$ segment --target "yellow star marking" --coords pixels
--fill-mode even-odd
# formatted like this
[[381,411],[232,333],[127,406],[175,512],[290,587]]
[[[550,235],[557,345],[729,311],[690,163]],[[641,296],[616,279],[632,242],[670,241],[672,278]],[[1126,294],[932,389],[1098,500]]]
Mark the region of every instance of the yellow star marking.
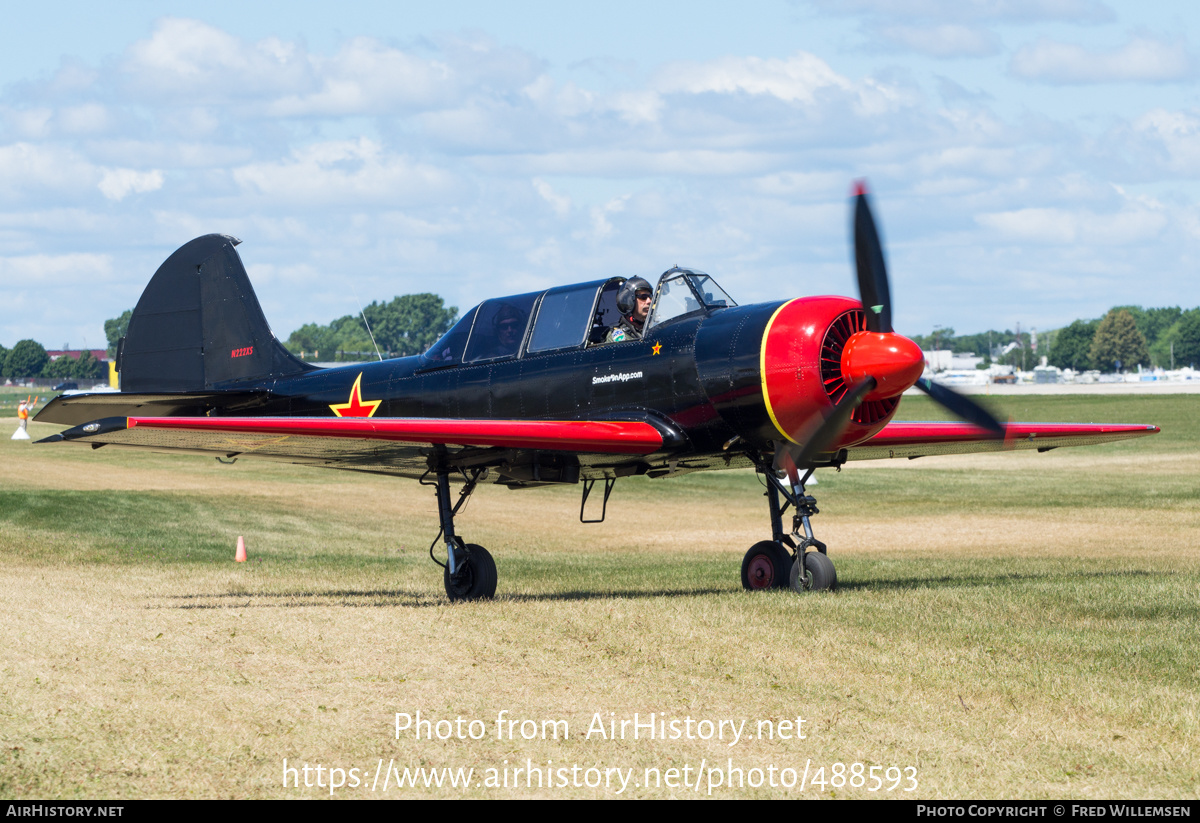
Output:
[[661,349],[662,345],[661,342],[656,342],[653,347],[653,355],[658,355],[661,353]]
[[372,417],[382,401],[378,400],[363,402],[361,398],[361,383],[362,373],[360,372],[351,390],[348,402],[343,404],[331,404],[329,408],[339,417]]

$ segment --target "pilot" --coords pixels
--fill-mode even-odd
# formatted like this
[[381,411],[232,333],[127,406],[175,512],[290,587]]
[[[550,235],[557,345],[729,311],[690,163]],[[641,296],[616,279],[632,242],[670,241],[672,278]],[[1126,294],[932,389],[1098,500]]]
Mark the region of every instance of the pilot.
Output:
[[625,281],[617,295],[617,306],[622,318],[606,335],[605,342],[608,343],[642,339],[644,328],[650,309],[653,292],[649,282],[639,276]]
[[495,334],[492,350],[488,356],[493,357],[507,356],[517,353],[525,329],[527,317],[522,310],[511,304],[505,303],[498,310],[493,319],[493,323]]

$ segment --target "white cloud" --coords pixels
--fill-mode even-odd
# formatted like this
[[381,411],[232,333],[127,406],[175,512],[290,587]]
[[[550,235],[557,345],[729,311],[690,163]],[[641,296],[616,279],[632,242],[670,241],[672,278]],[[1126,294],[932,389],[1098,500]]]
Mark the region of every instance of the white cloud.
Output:
[[309,87],[313,84],[308,61],[298,47],[275,38],[268,38],[251,45],[225,31],[197,20],[176,18],[166,18],[159,21],[150,37],[135,43],[128,50],[122,69],[128,86],[141,92],[178,98],[192,105],[200,101],[261,96],[265,93],[281,93]]
[[571,199],[567,196],[557,194],[549,184],[539,178],[534,178],[532,184],[537,193],[547,202],[558,216],[562,217],[567,215],[570,211],[571,205]]
[[121,67],[126,88],[172,105],[252,104],[255,116],[280,117],[333,117],[349,115],[399,114],[415,109],[437,109],[462,100],[467,91],[485,89],[502,93],[515,91],[535,80],[541,63],[522,50],[500,47],[485,38],[448,37],[438,43],[445,59],[433,59],[406,52],[365,36],[349,38],[330,57],[309,52],[300,44],[270,37],[252,43],[201,21],[168,17],[157,24],[150,37],[130,46]]
[[143,165],[164,166],[182,169],[213,168],[225,168],[238,164],[245,164],[253,158],[254,152],[250,146],[231,144],[220,140],[175,142],[165,139],[152,140],[134,139],[109,139],[91,142],[88,147],[95,157],[107,164],[131,166]]
[[825,98],[842,99],[849,102],[858,115],[875,116],[893,110],[907,102],[905,95],[895,88],[872,78],[856,83],[836,72],[821,57],[805,52],[798,52],[786,59],[749,57],[723,57],[703,62],[678,61],[666,64],[658,72],[652,84],[654,90],[663,94],[679,93],[686,94],[741,94],[772,97],[794,105],[813,106]]
[[980,225],[997,233],[1004,239],[1056,245],[1118,246],[1153,240],[1167,227],[1168,219],[1165,208],[1159,203],[1148,198],[1128,199],[1120,210],[1114,213],[1102,214],[1089,209],[1033,208],[977,215],[976,220]]
[[[714,50],[646,53],[634,68],[602,76],[559,64],[551,72],[529,54],[476,37],[428,38],[411,47],[372,37],[344,37],[328,48],[238,35],[244,29],[168,19],[116,58],[66,67],[51,79],[6,85],[0,100],[0,254],[26,259],[3,273],[52,271],[51,258],[70,251],[111,253],[122,303],[107,314],[82,303],[78,310],[102,319],[128,307],[164,256],[190,237],[216,231],[244,237],[263,305],[272,292],[283,308],[267,310],[282,335],[317,316],[305,292],[314,282],[355,283],[364,301],[433,288],[457,305],[528,286],[530,269],[553,283],[566,262],[579,279],[694,262],[739,295],[767,299],[794,292],[853,291],[846,239],[846,192],[855,176],[870,176],[893,247],[897,284],[927,276],[930,295],[949,295],[944,304],[905,287],[905,305],[951,325],[957,304],[980,300],[959,279],[961,251],[973,251],[972,283],[994,282],[1017,270],[1070,279],[1080,259],[1111,272],[1161,271],[1163,281],[1186,283],[1200,249],[1193,192],[1180,178],[1200,176],[1200,113],[1169,101],[1177,89],[1121,89],[1121,98],[1070,95],[1071,105],[1051,110],[1046,95],[1014,94],[1000,60],[980,60],[940,88],[926,60],[894,68],[894,51],[850,52],[858,19],[834,27],[844,38],[823,41],[821,55],[750,49],[731,57]],[[992,21],[1070,20],[1066,11],[1097,12],[1098,3],[896,1],[857,4],[871,16],[864,29],[930,55],[965,56],[995,48]],[[1113,182],[1141,183],[1171,202],[1171,209],[1114,192]],[[46,288],[7,296],[52,318],[59,316]],[[57,277],[103,272],[82,256],[59,267]],[[1075,112],[1113,99],[1098,127]],[[1114,275],[1113,301],[1137,302]],[[995,324],[990,305],[971,322]],[[1071,302],[1047,310],[1073,318]]]
[[808,0],[814,5],[835,14],[872,14],[900,19],[967,21],[1000,21],[1014,23],[1028,23],[1056,20],[1078,24],[1108,22],[1115,18],[1112,10],[1100,0]]
[[543,269],[560,269],[563,264],[564,255],[557,239],[550,238],[526,253],[525,257],[531,264]]
[[370,38],[359,37],[349,41],[332,59],[311,58],[313,76],[318,79],[319,87],[313,91],[285,96],[270,104],[266,112],[272,116],[330,115],[381,113],[409,107],[436,107],[459,95],[451,68],[444,62],[421,59],[392,48],[388,48]]
[[360,204],[386,202],[426,202],[440,198],[455,182],[448,172],[426,164],[413,163],[404,157],[385,153],[380,144],[364,137],[356,141],[337,141],[317,143],[294,151],[290,160],[249,164],[233,170],[233,178],[243,189],[263,194],[281,205],[290,206],[297,205]]
[[999,146],[956,144],[931,152],[924,153],[910,160],[913,169],[924,179],[934,176],[946,174],[957,175],[966,173],[976,177],[989,177],[995,179],[1010,179],[1016,176],[1030,176],[1045,172],[1055,159],[1054,153],[1044,148],[1022,149],[1004,145]]
[[594,103],[594,96],[573,83],[567,83],[560,86],[548,75],[542,74],[521,90],[522,94],[537,104],[552,108],[563,115],[572,116],[590,110]]
[[665,104],[660,95],[652,90],[635,90],[616,93],[608,98],[607,105],[624,120],[632,124],[651,123],[658,121]]
[[51,193],[64,194],[81,194],[91,188],[99,178],[99,172],[93,165],[73,150],[55,146],[21,142],[0,147],[0,192],[8,191],[10,196],[15,196],[17,192],[30,193],[39,198]]
[[1166,155],[1166,167],[1172,171],[1193,176],[1200,175],[1200,118],[1193,114],[1169,111],[1159,108],[1147,112],[1134,123],[1134,130],[1146,140],[1157,144]]
[[845,92],[853,92],[853,83],[836,73],[821,57],[805,52],[798,52],[786,60],[751,57],[725,57],[701,63],[682,61],[667,64],[659,72],[654,85],[660,92],[698,94],[708,92],[728,94],[739,92],[754,95],[770,95],[788,102],[812,104],[821,90],[836,89]]
[[891,25],[881,28],[880,35],[886,40],[911,50],[937,58],[981,57],[994,55],[1000,51],[1000,40],[994,33],[980,28],[958,24],[942,24],[926,27],[907,25]]
[[96,103],[87,103],[82,105],[66,107],[57,112],[57,118],[61,131],[68,134],[91,134],[104,132],[112,128],[114,124],[111,113],[106,106]]
[[0,257],[0,281],[15,285],[32,282],[37,284],[58,286],[73,285],[83,286],[105,282],[110,278],[112,271],[112,258],[106,254],[75,253],[58,255],[40,254],[6,257]]
[[764,175],[750,181],[750,190],[768,197],[785,197],[795,201],[825,200],[830,197],[836,197],[849,191],[849,181],[844,173],[829,171],[806,172],[784,171]]
[[657,151],[641,149],[616,149],[598,148],[594,150],[556,151],[495,156],[481,155],[472,158],[472,165],[482,171],[495,174],[568,175],[595,177],[659,176],[706,177],[734,175],[741,176],[764,173],[783,160],[783,155],[730,148],[726,150],[698,149]]
[[608,220],[609,215],[615,214],[624,211],[630,196],[625,195],[612,199],[602,206],[591,209],[593,239],[599,240],[609,239],[614,231],[612,223]]
[[107,198],[114,201],[119,201],[133,193],[144,193],[160,189],[164,182],[164,176],[161,170],[153,170],[142,172],[127,168],[105,169],[98,185],[99,190]]
[[0,114],[14,133],[24,138],[34,140],[55,137],[68,137],[100,134],[111,130],[118,124],[109,107],[99,103],[85,103],[80,105],[68,106],[57,109],[41,105],[20,108],[0,109]]
[[10,109],[4,112],[5,118],[11,129],[23,138],[34,139],[46,136],[51,132],[50,125],[54,112],[52,108],[41,106],[17,109]]
[[1090,51],[1080,46],[1042,38],[1034,44],[1023,47],[1013,57],[1009,67],[1012,73],[1025,79],[1063,85],[1120,82],[1168,82],[1189,79],[1193,73],[1190,57],[1182,41],[1165,41],[1137,35],[1120,48],[1106,51]]

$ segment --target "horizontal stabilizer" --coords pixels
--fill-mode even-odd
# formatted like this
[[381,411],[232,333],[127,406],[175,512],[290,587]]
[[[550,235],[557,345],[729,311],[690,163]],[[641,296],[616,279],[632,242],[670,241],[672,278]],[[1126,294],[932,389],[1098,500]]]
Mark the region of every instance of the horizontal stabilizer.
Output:
[[161,417],[182,415],[193,416],[205,416],[214,411],[226,414],[249,411],[266,403],[270,397],[267,392],[232,392],[164,393],[101,392],[63,395],[53,399],[35,417],[36,422],[72,426],[78,426],[100,418],[148,416]]

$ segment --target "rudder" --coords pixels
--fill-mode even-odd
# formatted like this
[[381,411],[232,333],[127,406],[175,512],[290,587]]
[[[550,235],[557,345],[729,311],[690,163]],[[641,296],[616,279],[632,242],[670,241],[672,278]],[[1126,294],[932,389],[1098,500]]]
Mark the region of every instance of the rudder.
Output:
[[214,234],[197,238],[180,247],[159,267],[136,305],[118,352],[118,367],[122,392],[193,392],[236,387],[241,384],[305,372],[316,368],[299,360],[282,346],[270,330],[235,247],[240,241],[233,237]]

